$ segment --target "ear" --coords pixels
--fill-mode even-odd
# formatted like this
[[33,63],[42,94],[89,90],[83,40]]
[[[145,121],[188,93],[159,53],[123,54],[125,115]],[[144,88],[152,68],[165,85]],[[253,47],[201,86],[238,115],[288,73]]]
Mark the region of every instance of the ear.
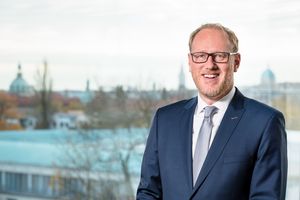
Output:
[[238,53],[239,54],[235,55],[234,64],[234,72],[238,72],[237,71],[240,65],[241,59],[241,55]]

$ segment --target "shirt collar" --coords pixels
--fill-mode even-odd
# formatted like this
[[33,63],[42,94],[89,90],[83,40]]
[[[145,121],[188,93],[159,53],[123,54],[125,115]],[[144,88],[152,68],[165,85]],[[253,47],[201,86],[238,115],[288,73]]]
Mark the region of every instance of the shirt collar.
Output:
[[[229,93],[222,98],[218,101],[213,104],[212,105],[212,106],[216,106],[219,110],[226,110],[235,93],[236,89],[237,88],[233,87],[232,88]],[[201,113],[206,106],[210,106],[205,103],[200,96],[199,92],[198,95],[198,104],[195,113],[197,115]]]

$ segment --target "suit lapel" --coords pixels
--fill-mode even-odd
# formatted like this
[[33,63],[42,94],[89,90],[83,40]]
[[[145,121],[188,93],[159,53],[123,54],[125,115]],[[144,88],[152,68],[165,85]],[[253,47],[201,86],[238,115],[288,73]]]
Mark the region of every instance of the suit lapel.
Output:
[[195,186],[192,191],[192,195],[196,192],[203,183],[206,178],[220,156],[223,151],[223,150],[231,136],[234,130],[242,116],[244,112],[243,105],[244,101],[243,96],[237,89],[236,92],[234,96],[225,113],[221,123],[219,127],[213,142],[210,148],[205,161],[201,170]]
[[181,138],[183,147],[185,153],[181,155],[184,157],[182,159],[185,164],[186,162],[186,168],[182,170],[186,173],[185,176],[187,179],[188,186],[191,192],[193,187],[192,172],[192,143],[193,123],[193,118],[195,109],[197,105],[197,98],[194,98],[186,104],[184,108],[185,108],[182,115],[181,114],[180,133],[181,131],[183,137]]

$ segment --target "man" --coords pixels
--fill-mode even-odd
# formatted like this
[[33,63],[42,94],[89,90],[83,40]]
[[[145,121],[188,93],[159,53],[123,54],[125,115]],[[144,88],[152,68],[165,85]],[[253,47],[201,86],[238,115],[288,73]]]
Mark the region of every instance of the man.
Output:
[[167,200],[285,200],[287,172],[287,166],[286,135],[283,115],[278,111],[268,106],[243,96],[238,89],[234,87],[234,79],[233,75],[239,68],[241,57],[238,51],[238,39],[232,31],[219,24],[205,24],[191,34],[189,43],[190,51],[188,58],[190,71],[198,91],[198,97],[178,102],[158,109],[153,120],[144,155],[142,166],[140,183],[137,192],[137,200],[144,200],[160,199]]

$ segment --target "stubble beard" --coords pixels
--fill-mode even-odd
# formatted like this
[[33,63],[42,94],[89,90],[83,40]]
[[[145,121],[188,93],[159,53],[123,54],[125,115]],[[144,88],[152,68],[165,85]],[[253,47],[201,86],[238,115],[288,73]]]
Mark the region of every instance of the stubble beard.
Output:
[[198,89],[200,92],[200,94],[210,99],[214,100],[218,100],[222,98],[223,97],[228,94],[228,92],[232,89],[233,85],[233,75],[229,75],[231,76],[225,77],[225,78],[220,84],[216,86],[211,88],[203,87],[198,87]]

